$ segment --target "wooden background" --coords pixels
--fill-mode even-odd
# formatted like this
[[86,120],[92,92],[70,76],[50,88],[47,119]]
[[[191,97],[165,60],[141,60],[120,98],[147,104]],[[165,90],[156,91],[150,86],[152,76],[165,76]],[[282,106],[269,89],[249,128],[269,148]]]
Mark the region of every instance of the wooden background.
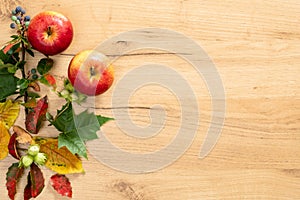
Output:
[[[221,137],[212,152],[204,160],[197,157],[211,119],[211,99],[204,82],[197,74],[191,66],[179,57],[158,52],[146,54],[141,50],[132,55],[120,58],[115,63],[115,83],[108,92],[97,98],[98,113],[112,117],[111,99],[115,84],[130,70],[144,63],[153,62],[171,66],[186,78],[197,95],[200,114],[198,132],[191,146],[185,154],[173,164],[156,172],[144,174],[129,174],[114,170],[100,163],[90,155],[88,161],[84,161],[85,175],[69,175],[72,182],[74,199],[153,200],[248,199],[300,199],[300,65],[300,2],[296,0],[215,0],[211,1],[183,0],[124,1],[78,0],[51,1],[41,0],[20,1],[0,0],[0,45],[4,44],[12,33],[9,27],[9,12],[18,4],[25,7],[28,13],[32,16],[43,10],[53,10],[61,12],[70,18],[74,26],[75,36],[72,44],[63,54],[55,57],[56,63],[54,73],[59,80],[66,75],[68,64],[73,54],[85,49],[93,49],[104,40],[125,31],[148,27],[168,28],[184,34],[198,43],[207,53],[215,64],[223,81],[226,94],[226,118]],[[130,152],[139,153],[152,152],[160,149],[171,141],[180,125],[180,105],[173,94],[165,88],[151,85],[140,89],[130,99],[128,105],[133,122],[140,126],[145,126],[151,123],[149,116],[149,109],[140,109],[156,104],[162,105],[167,113],[166,124],[162,131],[156,136],[146,140],[130,137],[123,133],[114,122],[110,122],[103,127],[102,131],[115,145]],[[8,199],[5,187],[5,172],[13,159],[9,157],[0,162],[0,199]],[[55,194],[48,182],[51,172],[45,169],[46,187],[38,199],[65,199]],[[54,97],[51,91],[44,91],[49,95],[52,113],[62,102]],[[40,131],[46,135],[57,135],[54,129],[48,132]],[[37,55],[28,65],[36,63],[41,56]],[[21,115],[16,123],[21,125],[25,116]],[[22,185],[16,199],[22,199]]]

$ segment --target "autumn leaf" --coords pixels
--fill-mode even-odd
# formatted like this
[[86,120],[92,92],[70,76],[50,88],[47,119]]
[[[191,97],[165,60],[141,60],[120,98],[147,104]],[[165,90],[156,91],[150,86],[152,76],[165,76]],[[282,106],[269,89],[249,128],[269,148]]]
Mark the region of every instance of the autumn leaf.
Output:
[[27,184],[24,189],[24,200],[30,200],[32,198],[31,191],[31,184],[32,186],[31,181],[31,177],[30,173],[28,173],[27,180]]
[[7,101],[3,103],[0,103],[0,121],[4,123],[5,126],[8,130],[15,122],[15,121],[19,114],[20,106],[18,102],[14,103],[10,100]]
[[45,96],[38,101],[36,106],[32,109],[30,109],[28,115],[26,116],[26,120],[25,122],[26,128],[29,132],[33,134],[37,134],[41,126],[42,121],[46,118],[45,117],[48,107],[48,100],[47,96]]
[[47,73],[49,71],[50,71],[53,66],[54,63],[53,59],[49,58],[42,58],[38,63],[37,69],[40,74],[43,75]]
[[32,136],[25,130],[19,126],[13,126],[13,130],[15,134],[16,133],[17,134],[17,138],[16,139],[19,143],[26,144],[26,143],[31,144],[32,140]]
[[30,82],[28,86],[29,87],[33,88],[34,91],[39,92],[40,91],[40,87],[38,83],[36,82]]
[[56,172],[60,174],[80,173],[84,172],[81,160],[75,155],[70,152],[66,147],[58,148],[58,140],[53,138],[40,138],[36,137],[35,139],[34,137],[35,142],[40,145],[40,152],[45,153],[47,156],[47,160],[45,164],[45,166]]
[[[21,150],[23,149],[27,149],[28,147],[32,142],[32,136],[26,131],[22,128],[18,126],[13,126],[13,130],[14,132],[10,138],[8,146],[8,148],[7,148],[9,152],[14,158],[19,159],[21,158],[22,154]],[[24,152],[23,153],[24,155]]]
[[36,99],[37,98],[32,97],[34,98],[30,98],[27,102],[23,104],[26,108],[32,108],[36,107],[37,104]]
[[24,200],[29,200],[29,199],[37,197],[42,191],[44,189],[45,183],[44,185],[45,180],[42,173],[41,169],[35,164],[33,163],[30,167],[30,172],[28,173],[27,180],[27,184],[24,190]]
[[13,103],[13,102],[9,100],[3,103],[0,103],[0,160],[4,159],[8,154],[8,146],[10,139],[10,135],[8,130],[15,122],[15,121],[19,114],[19,103]]
[[10,138],[10,140],[8,146],[8,150],[11,156],[12,155],[14,158],[18,159],[22,158],[21,157],[18,152],[17,149],[17,142],[16,137],[17,139],[17,135],[15,132]]
[[69,180],[65,175],[56,174],[52,176],[51,175],[50,182],[52,186],[57,192],[63,196],[66,196],[72,198],[72,189],[71,184]]
[[15,194],[16,194],[17,184],[22,176],[24,172],[24,168],[22,167],[19,168],[18,165],[20,164],[16,163],[13,163],[8,169],[8,171],[6,175],[6,185],[8,192],[8,196],[9,196],[11,200],[14,200]]
[[1,160],[7,157],[8,153],[8,146],[10,139],[10,135],[7,128],[5,127],[3,123],[0,123],[0,160]]
[[31,196],[34,198],[38,196],[42,191],[45,185],[44,184],[45,180],[42,173],[41,169],[35,164],[33,163],[31,166],[30,170],[31,184]]
[[48,86],[52,86],[54,90],[55,88],[56,90],[56,79],[50,74],[46,74],[42,76],[41,76],[39,80],[40,82]]
[[61,133],[58,138],[58,147],[60,148],[66,146],[73,154],[77,154],[86,158],[87,158],[87,153],[86,149],[85,142],[91,140],[98,138],[96,131],[97,132],[103,124],[112,119],[113,118],[109,118],[101,116],[97,116],[92,113],[89,113],[87,110],[77,115],[73,112],[72,104],[69,102],[63,106],[62,109],[57,111],[57,115],[54,120],[50,121],[52,125],[54,125]]

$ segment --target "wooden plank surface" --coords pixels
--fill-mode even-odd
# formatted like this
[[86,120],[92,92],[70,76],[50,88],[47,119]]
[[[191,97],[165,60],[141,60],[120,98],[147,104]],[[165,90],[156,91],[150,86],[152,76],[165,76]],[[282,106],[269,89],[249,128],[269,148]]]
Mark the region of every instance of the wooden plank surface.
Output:
[[[75,36],[71,46],[61,55],[55,57],[56,62],[54,73],[58,79],[67,76],[67,67],[72,55],[82,50],[95,48],[103,41],[123,32],[141,28],[167,28],[183,34],[197,42],[206,52],[215,64],[222,80],[226,95],[226,117],[221,137],[212,152],[204,159],[197,158],[211,120],[211,98],[204,81],[189,63],[177,56],[160,51],[140,50],[131,55],[124,56],[115,61],[115,83],[109,91],[96,99],[97,113],[113,117],[112,94],[118,81],[131,70],[145,63],[157,63],[170,66],[184,76],[197,95],[199,111],[199,128],[191,146],[177,161],[162,169],[151,173],[133,174],[118,171],[102,164],[90,155],[88,161],[84,161],[85,175],[70,175],[74,192],[74,199],[164,200],[169,199],[177,200],[224,199],[300,199],[300,66],[300,2],[296,0],[270,0],[256,1],[221,0],[205,1],[194,0],[134,1],[69,0],[61,1],[56,0],[50,1],[18,1],[0,0],[0,45],[6,42],[12,32],[9,28],[9,12],[18,4],[23,5],[31,16],[43,10],[55,10],[63,13],[70,18],[74,26]],[[102,132],[115,146],[133,153],[144,153],[157,151],[173,140],[180,125],[180,105],[174,94],[165,88],[155,85],[148,85],[136,91],[129,100],[128,105],[133,122],[140,126],[150,125],[149,110],[152,105],[159,104],[165,108],[167,117],[162,131],[154,137],[146,139],[130,137],[117,127],[115,122],[110,122],[102,128]],[[7,168],[13,159],[7,158],[0,162],[0,199],[8,199],[5,187],[5,175]],[[45,190],[38,199],[64,199],[55,194],[47,181]],[[51,107],[49,111],[54,112],[57,105],[63,105],[50,91],[43,91],[49,94]],[[40,131],[45,135],[53,135],[57,134],[53,128],[53,132]],[[41,57],[37,55],[29,64],[34,64]],[[52,173],[45,169],[45,176],[47,180]],[[21,114],[17,123],[22,124],[24,118]],[[16,199],[21,199],[21,186]]]

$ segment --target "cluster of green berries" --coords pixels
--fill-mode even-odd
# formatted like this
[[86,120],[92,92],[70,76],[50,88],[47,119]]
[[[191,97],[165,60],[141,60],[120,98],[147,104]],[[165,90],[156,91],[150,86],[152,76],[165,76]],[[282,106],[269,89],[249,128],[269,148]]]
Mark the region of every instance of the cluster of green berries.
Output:
[[17,6],[13,11],[12,9],[12,15],[11,20],[12,18],[13,23],[10,24],[10,28],[14,29],[18,26],[19,27],[24,27],[25,25],[26,29],[29,25],[30,23],[30,16],[24,16],[26,12],[21,6]]
[[68,79],[65,79],[64,84],[64,89],[58,93],[59,96],[64,98],[69,101],[73,101],[78,103],[79,104],[85,101],[87,97],[87,96],[83,94],[76,91]]
[[46,155],[43,153],[39,152],[40,150],[40,146],[37,144],[33,144],[35,145],[31,145],[28,150],[26,155],[22,156],[19,163],[19,167],[24,167],[26,168],[30,166],[33,162],[38,165],[44,165],[47,159]]
[[33,80],[37,80],[39,77],[37,73],[37,72],[36,68],[32,68],[30,71],[31,73],[31,77]]

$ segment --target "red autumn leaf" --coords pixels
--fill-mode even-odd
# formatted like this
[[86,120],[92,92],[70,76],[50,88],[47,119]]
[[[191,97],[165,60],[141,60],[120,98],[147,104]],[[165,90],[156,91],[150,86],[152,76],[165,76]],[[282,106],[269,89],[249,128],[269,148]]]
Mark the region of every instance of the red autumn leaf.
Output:
[[14,200],[15,194],[16,194],[17,184],[19,180],[20,179],[24,172],[24,168],[22,167],[19,168],[18,165],[18,163],[13,163],[8,169],[8,171],[6,175],[6,185],[8,192],[8,196],[9,196],[11,200]]
[[8,148],[10,155],[11,155],[15,158],[19,160],[20,159],[20,155],[18,154],[17,147],[17,142],[16,138],[19,136],[15,133],[11,136],[8,146]]
[[52,86],[55,90],[56,88],[56,79],[50,74],[46,74],[44,75],[39,79],[41,83],[46,84],[44,85]]
[[42,191],[45,185],[44,184],[45,180],[42,173],[41,169],[35,164],[33,163],[31,166],[30,170],[29,174],[30,173],[31,195],[34,198],[38,196]]
[[71,184],[69,180],[65,175],[56,174],[51,177],[50,182],[52,186],[57,192],[63,196],[66,196],[72,198],[72,189]]
[[8,45],[4,47],[3,52],[6,54],[11,48],[14,44],[8,44]]
[[31,176],[29,171],[27,178],[27,184],[25,188],[24,189],[24,200],[28,200],[32,198],[31,191],[31,184],[32,186],[31,181]]
[[54,77],[52,75],[48,74],[44,75],[45,78],[51,86],[55,86],[56,85],[56,81]]
[[35,107],[32,109],[30,109],[28,115],[26,116],[26,120],[25,122],[26,128],[29,132],[33,134],[37,134],[41,126],[42,121],[46,118],[45,117],[48,107],[48,100],[47,96],[45,96],[38,101],[36,107]]

